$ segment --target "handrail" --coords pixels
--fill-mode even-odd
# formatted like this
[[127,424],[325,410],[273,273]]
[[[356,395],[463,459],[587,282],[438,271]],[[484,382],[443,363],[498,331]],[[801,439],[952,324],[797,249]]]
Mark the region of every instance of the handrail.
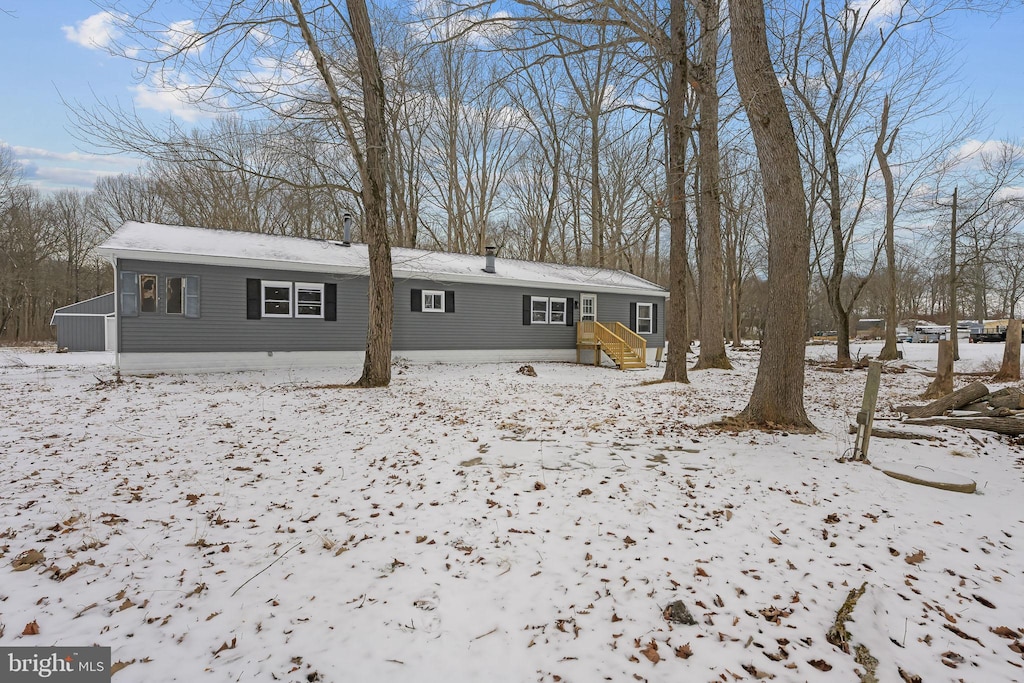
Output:
[[647,344],[646,339],[619,322],[615,322],[614,326],[616,335],[624,339],[628,344],[638,358],[646,365],[646,352]]
[[595,321],[579,321],[577,328],[577,344],[597,344],[621,366],[626,362],[627,351],[631,350],[646,366],[646,344],[644,339],[619,323],[615,323],[616,331],[620,328],[637,339],[628,342],[603,324]]

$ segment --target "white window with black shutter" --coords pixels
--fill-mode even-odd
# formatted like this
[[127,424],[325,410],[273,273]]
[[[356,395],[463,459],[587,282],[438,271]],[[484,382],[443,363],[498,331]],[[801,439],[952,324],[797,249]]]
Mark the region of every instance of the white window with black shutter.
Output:
[[323,318],[324,285],[320,283],[295,283],[296,317],[309,318]]
[[412,289],[410,297],[410,310],[414,312],[455,313],[455,292],[452,290],[432,290]]
[[264,281],[261,286],[262,318],[292,318],[292,283],[281,281]]
[[523,295],[523,325],[552,325],[573,326],[574,322],[573,308],[574,302],[573,298],[557,297],[547,297]]
[[652,335],[657,333],[657,324],[658,308],[657,304],[646,302],[630,302],[630,326],[637,334],[644,335]]
[[[337,285],[333,283],[318,283],[263,280],[252,278],[246,280],[246,318],[252,320],[264,318],[286,318],[337,320]],[[188,306],[189,291],[187,281],[185,285],[186,311]]]

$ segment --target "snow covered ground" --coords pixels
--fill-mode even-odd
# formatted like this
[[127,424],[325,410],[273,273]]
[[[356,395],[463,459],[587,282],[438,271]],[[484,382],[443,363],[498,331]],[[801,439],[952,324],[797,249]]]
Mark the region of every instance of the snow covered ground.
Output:
[[[943,442],[872,440],[872,458],[952,471],[976,479],[979,492],[969,495],[906,484],[865,465],[837,462],[853,445],[847,430],[859,408],[866,371],[832,372],[808,365],[806,405],[819,434],[723,433],[701,425],[743,409],[756,371],[757,351],[731,352],[736,370],[692,372],[690,385],[649,384],[661,371],[625,372],[566,364],[535,364],[537,378],[517,373],[518,365],[397,365],[392,386],[374,391],[330,388],[356,378],[357,369],[127,378],[115,385],[107,354],[62,354],[0,349],[0,464],[0,646],[104,644],[112,647],[116,681],[735,681],[856,681],[855,645],[867,645],[882,681],[1024,681],[1024,477],[1022,448],[1002,438],[941,428],[916,428],[943,437]],[[895,418],[888,406],[910,402],[931,380],[912,369],[883,375],[878,418]],[[963,344],[958,371],[996,369],[1002,346]],[[850,591],[863,587],[848,627],[851,654],[825,639]],[[906,365],[934,368],[936,345],[906,345]],[[662,612],[678,599],[697,623],[672,623]],[[830,357],[834,346],[809,347],[809,358]],[[855,354],[876,354],[878,343],[854,346]]]

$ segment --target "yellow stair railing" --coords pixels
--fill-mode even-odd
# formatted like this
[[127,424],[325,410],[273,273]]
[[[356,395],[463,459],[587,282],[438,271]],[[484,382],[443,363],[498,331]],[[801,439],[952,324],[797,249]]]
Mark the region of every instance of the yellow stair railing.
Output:
[[597,354],[602,351],[611,358],[621,370],[646,367],[646,341],[620,323],[614,323],[615,332],[603,324],[595,321],[580,321],[577,325],[577,362],[579,362],[579,353],[582,348],[595,348],[595,366],[598,359]]

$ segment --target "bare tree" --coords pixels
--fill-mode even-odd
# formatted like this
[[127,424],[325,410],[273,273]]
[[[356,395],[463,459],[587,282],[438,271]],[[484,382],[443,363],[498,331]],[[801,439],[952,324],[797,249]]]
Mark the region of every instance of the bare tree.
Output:
[[799,430],[814,430],[803,406],[805,338],[807,307],[807,268],[810,246],[800,168],[800,159],[793,127],[779,83],[774,71],[767,43],[763,0],[729,0],[729,7],[732,30],[732,52],[736,80],[757,149],[763,179],[769,240],[768,291],[767,319],[760,362],[750,401],[739,417],[756,425],[776,425]]
[[[188,28],[165,22],[154,6],[134,15],[115,14],[123,19],[122,32],[133,44],[120,52],[142,65],[142,78],[152,77],[192,105],[214,110],[245,110],[263,115],[268,132],[313,132],[319,139],[344,144],[358,174],[357,196],[362,202],[363,230],[370,258],[369,322],[363,371],[357,386],[382,386],[390,382],[390,355],[393,306],[390,243],[386,221],[387,175],[385,93],[368,11],[364,0],[346,0],[344,7],[331,0],[318,4],[294,0],[282,7],[255,0],[220,0],[195,3],[195,18]],[[79,133],[90,141],[120,151],[138,151],[173,161],[187,134],[171,123],[165,131],[152,131],[135,114],[102,104],[79,116]],[[253,172],[276,181],[286,180],[252,167],[250,160],[217,153],[215,146],[211,158],[229,168]],[[332,185],[338,191],[356,188]]]

